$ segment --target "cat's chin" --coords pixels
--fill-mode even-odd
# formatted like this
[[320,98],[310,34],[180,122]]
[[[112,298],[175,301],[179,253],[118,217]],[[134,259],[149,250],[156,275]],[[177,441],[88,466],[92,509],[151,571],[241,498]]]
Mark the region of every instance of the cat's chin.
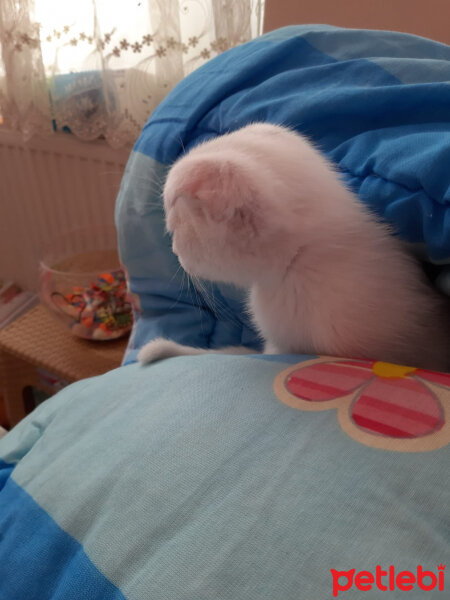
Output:
[[184,259],[179,255],[177,253],[178,260],[181,266],[187,274],[193,277],[204,279],[209,279],[202,270],[202,269],[198,267],[198,263],[196,264],[193,260],[193,265],[188,261]]
[[230,284],[240,287],[249,288],[249,278],[245,275],[238,278],[236,271],[232,269],[229,274],[223,269],[223,265],[217,269],[211,268],[211,264],[201,264],[197,261],[187,261],[178,255],[179,264],[189,276],[212,282]]

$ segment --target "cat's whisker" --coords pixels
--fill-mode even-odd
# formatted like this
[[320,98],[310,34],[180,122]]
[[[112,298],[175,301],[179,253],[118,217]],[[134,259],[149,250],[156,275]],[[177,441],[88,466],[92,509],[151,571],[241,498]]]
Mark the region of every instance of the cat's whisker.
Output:
[[135,176],[135,179],[143,182],[146,186],[146,192],[149,192],[159,196],[162,198],[163,194],[164,187],[165,181],[161,181],[160,179],[156,179],[148,177],[140,176]]
[[145,205],[146,208],[152,208],[160,210],[162,213],[164,209],[162,205],[160,204],[162,203],[154,202],[149,202],[151,203],[146,202]]
[[210,283],[210,290],[208,290],[206,281],[202,283],[202,287],[205,298],[209,301],[214,314],[218,315],[217,310],[217,300],[214,294],[214,290],[213,285],[214,284]]
[[210,283],[211,289],[209,292],[206,286],[206,282],[203,282],[199,277],[192,276],[197,286],[203,295],[205,302],[217,318],[223,318],[224,321],[228,321],[242,328],[242,324],[230,308],[225,305],[224,303],[214,296],[214,284]]
[[149,178],[151,177],[136,176],[136,180],[139,180],[146,183],[145,184],[150,184],[150,191],[157,191],[158,193],[162,193],[164,186],[164,182],[157,179]]
[[203,318],[203,309],[200,303],[199,297],[196,290],[195,285],[191,280],[191,276],[186,272],[187,275],[188,287],[189,292],[192,286],[193,295],[195,296],[195,301],[192,294],[191,293],[191,297],[193,301],[193,305],[197,307],[200,315],[200,326],[203,333],[205,333],[205,331],[202,316]]
[[[170,280],[171,283],[177,276],[179,272],[182,268],[181,264],[179,264],[176,270],[172,276]],[[184,271],[183,269],[183,273],[184,275]]]
[[182,146],[183,154],[187,153],[186,152],[185,147],[183,143],[182,139],[180,135],[178,135],[178,138],[180,142],[181,148]]
[[[181,297],[182,297],[184,290],[184,284],[186,272],[183,269],[182,274],[182,278],[179,291],[177,298],[173,304],[173,305],[169,307],[169,310],[172,310],[179,302]],[[178,273],[178,272],[181,267],[181,265],[180,265],[176,273]],[[172,279],[173,281],[173,276]]]

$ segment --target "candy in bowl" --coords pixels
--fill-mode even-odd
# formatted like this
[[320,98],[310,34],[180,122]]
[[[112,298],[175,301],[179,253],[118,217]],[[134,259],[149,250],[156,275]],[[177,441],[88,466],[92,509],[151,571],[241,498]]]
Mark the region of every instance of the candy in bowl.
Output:
[[114,228],[89,228],[70,232],[51,241],[45,249],[40,264],[40,300],[54,315],[67,324],[73,334],[82,338],[94,340],[111,340],[122,336],[130,331],[132,324],[132,309],[128,297],[125,272],[121,266],[116,249],[116,236]]

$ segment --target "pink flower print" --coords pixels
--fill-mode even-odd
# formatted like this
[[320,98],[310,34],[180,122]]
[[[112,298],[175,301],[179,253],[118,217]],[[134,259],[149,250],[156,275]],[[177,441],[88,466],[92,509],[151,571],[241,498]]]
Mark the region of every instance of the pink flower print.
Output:
[[322,357],[289,368],[278,375],[274,384],[274,390],[280,400],[294,408],[311,411],[337,409],[339,423],[344,431],[354,439],[369,446],[390,450],[410,452],[434,450],[447,444],[450,440],[450,426],[447,414],[450,403],[450,374],[441,373],[377,361],[363,360],[352,360]]

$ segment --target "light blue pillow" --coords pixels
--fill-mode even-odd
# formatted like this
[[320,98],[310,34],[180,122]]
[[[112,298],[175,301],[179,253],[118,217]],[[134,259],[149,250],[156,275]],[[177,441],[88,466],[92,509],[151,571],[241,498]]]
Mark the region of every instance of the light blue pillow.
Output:
[[[415,584],[405,597],[412,600],[448,598],[448,592],[438,590],[438,565],[446,563],[450,541],[448,526],[449,487],[450,379],[419,371],[390,380],[370,362],[288,357],[205,355],[175,358],[145,367],[134,364],[70,386],[40,406],[0,442],[0,598],[7,600],[243,600],[331,600],[335,588],[338,600],[360,600],[366,597],[357,577],[362,571],[376,576],[376,570],[417,573],[418,567],[433,574],[425,579],[429,592]],[[394,590],[385,592],[387,599],[404,597],[394,579]],[[385,597],[373,582],[367,598]],[[373,407],[381,386],[392,391]],[[337,578],[331,570],[347,573]],[[316,401],[301,400],[305,393]]]

